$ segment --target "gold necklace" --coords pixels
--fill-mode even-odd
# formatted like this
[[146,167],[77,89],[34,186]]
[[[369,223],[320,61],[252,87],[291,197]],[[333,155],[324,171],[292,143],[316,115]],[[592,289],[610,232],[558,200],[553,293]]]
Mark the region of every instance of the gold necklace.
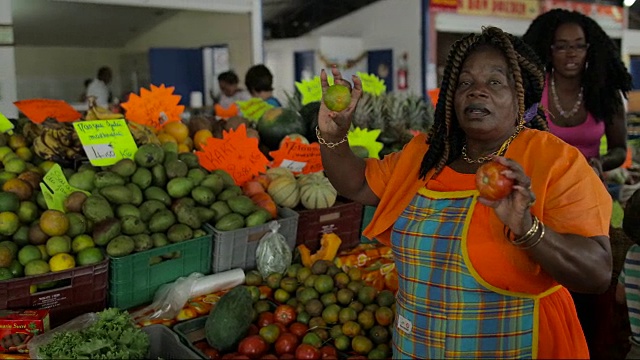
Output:
[[521,123],[516,127],[516,130],[513,135],[510,136],[501,146],[498,150],[490,154],[481,157],[477,159],[472,159],[468,157],[467,152],[467,144],[465,143],[462,148],[462,157],[464,161],[470,164],[481,164],[491,160],[495,156],[500,156],[504,155],[510,144],[518,135],[525,126]]

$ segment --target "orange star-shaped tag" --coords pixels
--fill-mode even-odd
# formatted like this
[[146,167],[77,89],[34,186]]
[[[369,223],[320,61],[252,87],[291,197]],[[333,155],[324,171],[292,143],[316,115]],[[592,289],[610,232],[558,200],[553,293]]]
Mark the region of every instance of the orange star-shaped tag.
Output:
[[270,152],[269,155],[274,159],[271,167],[284,167],[289,169],[295,174],[304,173],[302,174],[314,173],[323,170],[322,162],[320,152],[320,147],[318,143],[306,144],[302,143],[300,139],[290,140],[292,139],[286,138],[279,150]]
[[33,122],[39,124],[43,122],[48,118],[52,118],[59,122],[70,122],[78,120],[82,118],[82,114],[77,111],[69,104],[62,100],[42,99],[29,99],[14,102],[14,105],[28,118]]
[[184,111],[184,106],[178,105],[181,99],[181,96],[173,94],[175,87],[166,87],[163,83],[158,87],[151,85],[151,91],[144,88],[140,88],[140,96],[135,94],[131,94],[128,101],[121,105],[126,111],[126,119],[144,125],[150,126],[160,130],[166,123],[181,120],[181,115]]
[[218,169],[222,169],[228,172],[233,178],[237,185],[241,185],[255,176],[266,171],[266,167],[269,161],[260,151],[258,147],[258,139],[247,137],[246,127],[243,123],[235,131],[232,129],[228,132],[223,132],[223,139],[213,138],[208,138],[206,144],[202,144],[202,151],[196,151],[201,166],[210,171]]

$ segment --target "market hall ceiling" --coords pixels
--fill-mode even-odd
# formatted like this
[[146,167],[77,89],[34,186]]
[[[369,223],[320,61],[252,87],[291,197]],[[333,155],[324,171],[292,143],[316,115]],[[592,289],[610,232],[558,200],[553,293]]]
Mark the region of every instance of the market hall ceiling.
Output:
[[266,39],[291,38],[301,36],[314,29],[333,20],[344,16],[363,7],[378,1],[379,0],[263,0],[264,33]]

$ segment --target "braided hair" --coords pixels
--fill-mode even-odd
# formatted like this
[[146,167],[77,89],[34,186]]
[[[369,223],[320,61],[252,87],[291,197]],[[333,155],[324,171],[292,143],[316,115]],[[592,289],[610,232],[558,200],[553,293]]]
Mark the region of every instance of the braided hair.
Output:
[[492,47],[502,52],[505,56],[509,69],[512,74],[518,101],[518,119],[523,119],[525,110],[534,107],[535,112],[526,126],[541,130],[548,130],[545,114],[537,105],[540,101],[544,84],[544,72],[542,64],[531,48],[518,38],[507,33],[496,27],[485,27],[480,34],[470,34],[457,41],[452,45],[447,61],[434,116],[434,123],[429,132],[427,141],[430,145],[422,160],[420,171],[420,178],[424,179],[429,171],[435,167],[437,173],[460,156],[465,140],[465,134],[459,125],[454,108],[454,99],[460,71],[466,58],[479,47]]
[[561,24],[578,24],[585,33],[586,41],[589,45],[586,60],[588,65],[583,71],[581,81],[584,93],[584,104],[587,111],[592,114],[599,121],[603,120],[610,124],[613,120],[614,115],[623,111],[623,104],[622,95],[626,98],[627,94],[632,88],[632,78],[621,59],[619,51],[616,45],[600,26],[593,19],[580,13],[563,9],[554,9],[539,16],[533,21],[523,37],[524,41],[531,46],[546,66],[547,73],[552,72],[551,53],[551,46],[555,38],[556,31]]

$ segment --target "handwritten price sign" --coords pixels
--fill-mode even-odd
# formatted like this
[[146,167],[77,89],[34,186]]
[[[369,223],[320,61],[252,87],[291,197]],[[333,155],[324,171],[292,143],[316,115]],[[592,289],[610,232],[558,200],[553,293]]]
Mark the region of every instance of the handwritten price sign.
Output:
[[124,158],[132,159],[137,151],[137,147],[125,120],[121,119],[113,120],[83,121],[73,123],[74,127],[89,159],[92,165],[97,166],[108,166],[113,164]]
[[258,147],[258,139],[254,138],[247,138],[246,125],[241,124],[235,132],[232,128],[229,132],[223,132],[223,139],[213,138],[208,138],[206,143],[202,147],[202,151],[196,151],[201,166],[210,171],[218,169],[222,169],[228,172],[232,177],[237,185],[241,185],[261,173],[265,173],[268,160],[260,151]]
[[[59,164],[55,164],[47,173],[43,178],[43,183],[39,183],[48,208],[64,212],[64,200],[72,193],[80,190],[73,187],[69,184]],[[90,195],[90,193],[83,191],[85,194]]]
[[313,173],[324,170],[323,169],[320,152],[320,148],[318,143],[307,144],[303,144],[300,139],[292,140],[287,138],[283,143],[279,150],[270,152],[269,155],[274,159],[271,167],[284,167],[289,169],[295,174],[303,173],[304,174]]
[[71,122],[81,119],[82,115],[66,102],[61,100],[41,99],[28,99],[14,102],[14,105],[28,118],[33,122],[39,124],[43,122],[48,118],[52,118],[60,122]]
[[4,133],[13,134],[14,125],[11,122],[8,118],[1,113],[0,114],[0,133]]
[[258,121],[266,111],[274,107],[274,106],[268,103],[261,99],[257,98],[253,98],[246,101],[238,101],[237,104],[239,105],[242,116],[250,120],[254,121]]
[[380,142],[377,141],[378,136],[380,135],[381,131],[380,129],[361,129],[357,127],[348,133],[348,141],[350,146],[360,146],[365,148],[368,150],[369,156],[367,157],[379,159],[379,152],[383,149],[384,145]]

